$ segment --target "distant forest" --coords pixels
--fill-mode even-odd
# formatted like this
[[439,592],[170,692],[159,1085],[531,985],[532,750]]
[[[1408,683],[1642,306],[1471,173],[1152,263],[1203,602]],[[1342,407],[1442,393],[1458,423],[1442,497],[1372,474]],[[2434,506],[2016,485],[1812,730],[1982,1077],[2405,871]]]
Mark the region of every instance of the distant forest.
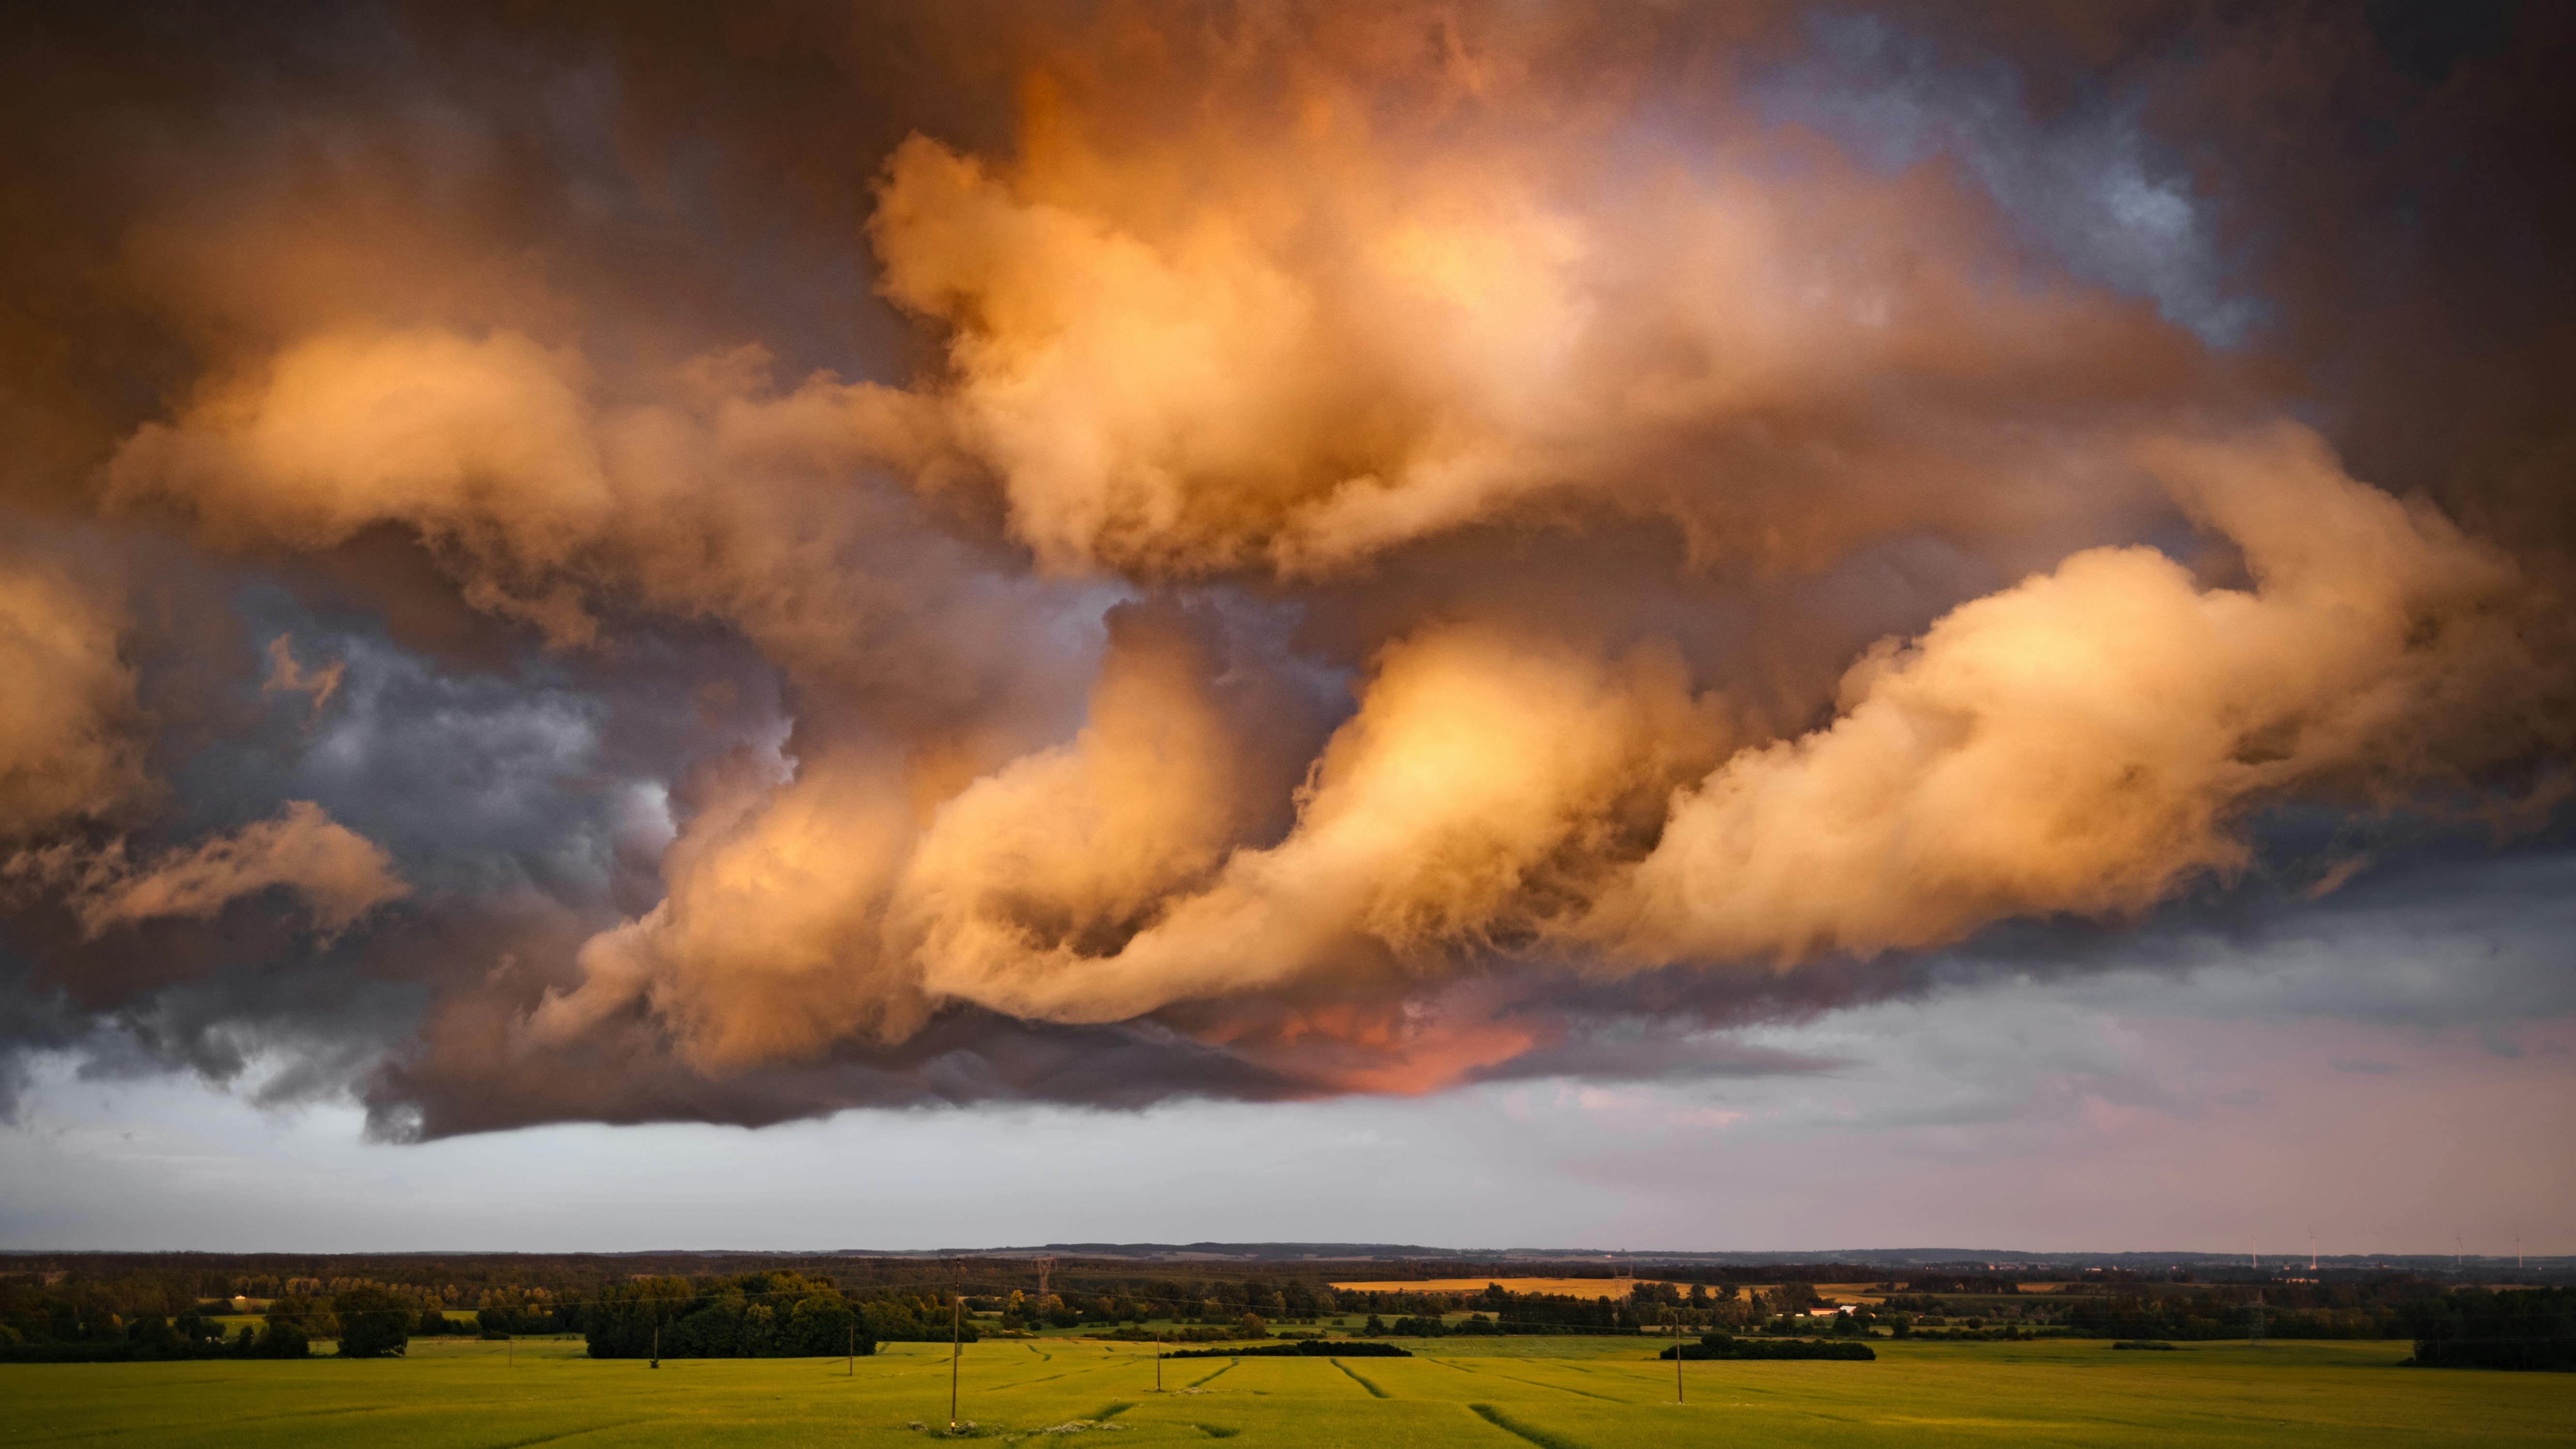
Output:
[[[1265,1338],[1378,1340],[1459,1335],[1689,1333],[1744,1337],[2160,1340],[2414,1338],[2421,1364],[2576,1368],[2576,1289],[2465,1283],[2415,1272],[2221,1273],[2214,1283],[2187,1272],[1995,1270],[1979,1263],[1901,1270],[1849,1263],[1686,1265],[1656,1269],[1660,1282],[1612,1277],[1601,1263],[1321,1263],[1314,1261],[1141,1262],[1127,1258],[1068,1258],[1049,1265],[1025,1258],[740,1254],[568,1255],[370,1255],[0,1254],[0,1360],[305,1355],[326,1341],[348,1354],[396,1353],[424,1334],[582,1334],[595,1357],[753,1357],[864,1354],[883,1342],[965,1339],[1054,1328],[1181,1343]],[[1473,1280],[1482,1265],[1497,1279],[1599,1279],[1599,1293],[1332,1287],[1333,1277],[1391,1285],[1417,1276]],[[1845,1311],[1835,1313],[1818,1285],[1833,1285]]]

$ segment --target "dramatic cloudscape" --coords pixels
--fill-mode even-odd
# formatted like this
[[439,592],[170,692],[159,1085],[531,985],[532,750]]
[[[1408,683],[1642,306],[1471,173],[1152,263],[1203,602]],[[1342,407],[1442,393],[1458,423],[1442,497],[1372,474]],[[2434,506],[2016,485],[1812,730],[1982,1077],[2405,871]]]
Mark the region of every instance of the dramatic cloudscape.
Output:
[[1654,1247],[2221,1247],[2318,1228],[2344,1251],[2575,1246],[2576,934],[2576,176],[2576,11],[2528,6],[753,3],[738,5],[54,6],[31,16],[0,62],[0,853],[0,1247],[867,1246],[1201,1237]]

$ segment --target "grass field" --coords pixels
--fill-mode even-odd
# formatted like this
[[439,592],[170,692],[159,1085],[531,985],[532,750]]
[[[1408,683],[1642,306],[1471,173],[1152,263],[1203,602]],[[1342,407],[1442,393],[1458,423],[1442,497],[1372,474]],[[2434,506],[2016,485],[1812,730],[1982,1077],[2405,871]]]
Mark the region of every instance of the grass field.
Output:
[[[2115,1352],[2098,1343],[1883,1345],[1877,1363],[1689,1363],[1687,1405],[1674,1404],[1672,1368],[1637,1339],[1446,1341],[1418,1359],[1166,1361],[1159,1395],[1150,1348],[1057,1339],[971,1345],[962,1364],[962,1410],[981,1438],[1056,1443],[1078,1431],[1137,1446],[1211,1442],[1344,1449],[1398,1445],[1570,1449],[1639,1445],[2267,1445],[2576,1444],[2576,1376],[2400,1369],[2403,1343],[2189,1346],[2170,1353]],[[916,1444],[945,1434],[949,1379],[944,1345],[893,1344],[846,1376],[841,1360],[591,1361],[576,1340],[513,1344],[424,1343],[400,1360],[0,1366],[0,1446],[130,1444],[275,1449],[358,1443],[389,1449],[598,1449],[653,1444],[796,1446]]]

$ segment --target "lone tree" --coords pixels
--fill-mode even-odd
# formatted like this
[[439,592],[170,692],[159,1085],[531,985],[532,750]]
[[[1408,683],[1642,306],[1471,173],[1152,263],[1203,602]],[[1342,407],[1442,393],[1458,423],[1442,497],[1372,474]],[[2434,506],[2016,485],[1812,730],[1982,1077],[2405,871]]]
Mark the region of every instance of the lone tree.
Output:
[[333,1312],[341,1327],[340,1354],[345,1357],[366,1358],[404,1354],[412,1326],[418,1321],[416,1309],[385,1287],[369,1284],[349,1288],[334,1297]]

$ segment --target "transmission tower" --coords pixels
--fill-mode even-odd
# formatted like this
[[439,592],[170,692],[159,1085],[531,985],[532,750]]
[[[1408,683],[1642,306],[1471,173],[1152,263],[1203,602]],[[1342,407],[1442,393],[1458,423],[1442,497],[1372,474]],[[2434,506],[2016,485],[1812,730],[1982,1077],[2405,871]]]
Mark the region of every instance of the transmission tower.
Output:
[[951,1290],[952,1312],[951,1402],[949,1422],[951,1434],[959,1431],[959,1381],[962,1353],[962,1293],[966,1264],[963,1258],[944,1259],[944,1265],[952,1271],[955,1280]]

